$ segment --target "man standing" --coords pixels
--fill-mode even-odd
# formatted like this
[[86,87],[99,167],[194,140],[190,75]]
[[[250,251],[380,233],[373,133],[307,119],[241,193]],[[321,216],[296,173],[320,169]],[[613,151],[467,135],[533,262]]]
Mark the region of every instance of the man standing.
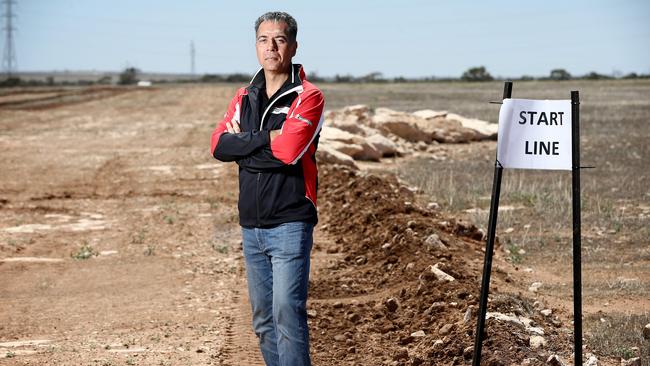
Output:
[[323,121],[324,98],[322,92],[306,80],[302,66],[292,64],[297,48],[297,22],[288,13],[270,12],[259,17],[255,23],[257,57],[261,67],[248,87],[238,89],[223,118],[212,134],[211,145],[213,156],[220,161],[235,162],[239,165],[239,213],[250,299],[253,313],[253,328],[258,337],[262,354],[267,365],[301,366],[310,365],[309,342],[306,308],[313,228],[317,221],[316,199],[317,173],[315,154]]

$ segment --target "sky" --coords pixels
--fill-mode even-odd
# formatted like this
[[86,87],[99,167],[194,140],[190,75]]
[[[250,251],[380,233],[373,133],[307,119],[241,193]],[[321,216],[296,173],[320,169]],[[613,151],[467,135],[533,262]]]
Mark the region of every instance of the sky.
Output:
[[306,71],[328,76],[349,74],[359,76],[379,71],[386,77],[457,77],[470,67],[483,66],[494,76],[513,77],[525,75],[547,76],[553,68],[564,68],[573,75],[582,75],[592,71],[604,74],[650,73],[650,0],[505,1],[450,1],[367,1],[363,0],[293,1],[138,0],[16,0],[14,24],[17,30],[14,36],[18,71],[87,70],[118,71],[131,66],[147,72],[190,73],[190,41],[196,45],[196,73],[254,73],[258,68],[254,46],[254,21],[262,13],[273,10],[287,11],[297,19],[299,48],[294,62],[303,64]]

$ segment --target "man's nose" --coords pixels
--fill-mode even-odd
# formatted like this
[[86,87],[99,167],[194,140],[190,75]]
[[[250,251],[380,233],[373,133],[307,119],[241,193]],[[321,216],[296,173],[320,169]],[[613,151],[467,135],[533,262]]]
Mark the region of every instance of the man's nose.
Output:
[[277,44],[277,42],[275,40],[271,39],[271,41],[267,44],[267,48],[268,50],[272,50],[274,51],[278,49]]

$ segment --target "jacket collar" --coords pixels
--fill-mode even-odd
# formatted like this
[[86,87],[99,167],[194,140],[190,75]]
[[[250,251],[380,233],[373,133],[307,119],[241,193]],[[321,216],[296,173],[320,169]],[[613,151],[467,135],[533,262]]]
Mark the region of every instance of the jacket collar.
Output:
[[[291,88],[302,85],[303,80],[306,80],[306,76],[302,64],[292,64],[291,67],[292,71],[290,76],[283,86],[282,88],[286,87]],[[261,90],[265,85],[265,81],[264,72],[263,68],[260,68],[253,77],[250,83],[250,86],[255,87]]]

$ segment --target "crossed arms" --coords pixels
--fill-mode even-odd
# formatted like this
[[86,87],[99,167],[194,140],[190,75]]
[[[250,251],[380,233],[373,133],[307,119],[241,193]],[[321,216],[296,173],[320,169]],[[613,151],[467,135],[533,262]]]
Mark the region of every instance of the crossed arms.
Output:
[[240,108],[242,96],[246,94],[244,89],[240,89],[237,94],[231,101],[223,119],[219,122],[212,134],[211,143],[211,150],[214,157],[221,161],[228,162],[235,161],[241,167],[254,172],[275,169],[297,163],[307,150],[322,127],[322,114],[324,106],[324,99],[322,93],[316,89],[305,91],[294,100],[281,129],[270,131],[266,130],[240,131]]

